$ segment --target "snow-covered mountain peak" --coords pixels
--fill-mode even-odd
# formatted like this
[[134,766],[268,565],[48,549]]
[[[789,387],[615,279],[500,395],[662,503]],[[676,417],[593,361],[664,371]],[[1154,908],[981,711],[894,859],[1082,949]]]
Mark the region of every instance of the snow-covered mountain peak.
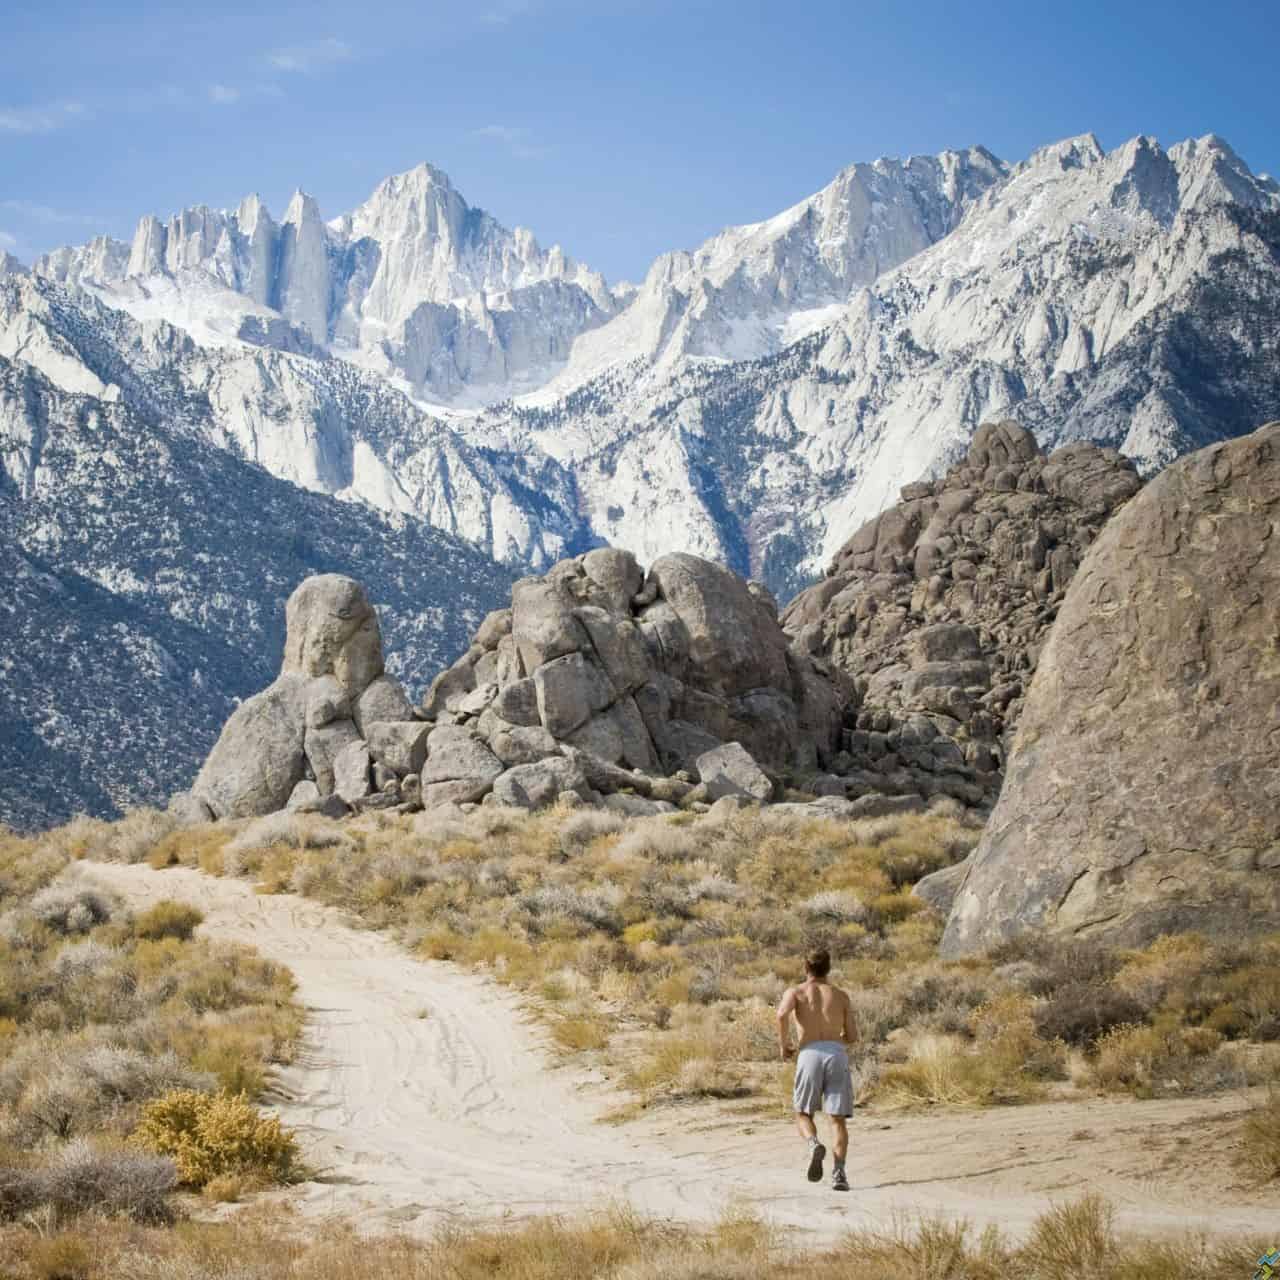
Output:
[[281,224],[300,225],[305,222],[321,222],[319,205],[314,197],[298,188],[293,193],[287,206]]
[[1015,173],[1027,170],[1054,167],[1064,170],[1088,168],[1103,161],[1107,154],[1095,134],[1089,132],[1046,145],[1034,151],[1027,159],[1013,169]]
[[1265,175],[1255,175],[1247,164],[1226,141],[1213,133],[1200,138],[1187,140],[1169,148],[1168,156],[1179,172],[1181,201],[1185,205],[1197,206],[1212,203],[1234,203],[1257,209],[1274,208],[1280,193],[1280,185]]
[[28,269],[18,258],[6,251],[0,250],[0,277],[15,275],[28,275]]
[[574,343],[567,369],[525,403],[542,405],[607,372],[639,361],[662,378],[689,360],[734,360],[759,358],[835,322],[856,291],[953,231],[973,201],[1004,180],[1009,169],[983,147],[928,156],[860,162],[844,168],[826,187],[768,219],[724,229],[692,251],[672,251],[657,258],[637,291],[609,324],[583,333]]

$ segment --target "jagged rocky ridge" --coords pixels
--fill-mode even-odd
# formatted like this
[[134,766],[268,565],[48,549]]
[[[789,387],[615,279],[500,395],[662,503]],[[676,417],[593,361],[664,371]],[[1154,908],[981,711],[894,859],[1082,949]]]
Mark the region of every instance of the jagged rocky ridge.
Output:
[[[728,230],[689,254],[664,255],[639,288],[601,292],[594,279],[466,208],[441,174],[424,169],[388,182],[352,217],[321,225],[303,200],[274,231],[265,304],[254,300],[252,208],[221,216],[197,210],[164,226],[145,224],[129,251],[100,242],[36,264],[37,286],[56,280],[127,309],[147,327],[161,316],[199,336],[196,355],[174,349],[172,377],[209,392],[203,430],[300,484],[412,513],[476,540],[498,558],[540,569],[600,541],[631,547],[646,563],[679,549],[722,561],[786,598],[812,579],[848,536],[910,482],[955,463],[980,421],[1014,415],[1048,448],[1083,438],[1118,447],[1149,471],[1190,448],[1249,430],[1280,398],[1280,192],[1214,137],[1167,149],[1141,138],[1107,154],[1088,136],[1049,147],[1011,168],[980,150],[852,167],[821,192],[768,222]],[[488,308],[500,346],[509,327],[497,298],[545,300],[511,328],[548,355],[498,387],[485,370],[519,355],[458,357],[464,329],[424,317]],[[300,250],[283,250],[285,226],[324,240],[329,302],[325,323],[299,321]],[[351,361],[387,389],[359,426],[332,404]],[[399,391],[488,407],[477,413],[425,413]],[[238,338],[208,329],[226,309],[238,333],[248,306],[252,323]],[[592,300],[561,307],[546,290]],[[37,344],[23,357],[38,364],[49,353]]]
[[144,416],[120,399],[62,392],[31,367],[0,358],[0,629],[0,821],[21,828],[43,827],[84,812],[110,817],[131,804],[160,802],[189,780],[237,701],[271,678],[270,655],[283,641],[283,602],[300,578],[322,571],[359,571],[379,605],[400,676],[422,684],[464,647],[478,620],[508,594],[511,575],[468,544],[414,520],[394,524],[362,504],[338,503],[288,484],[208,443],[158,387],[153,412]]
[[[1048,449],[1082,439],[1118,448],[1149,473],[1189,449],[1250,430],[1280,399],[1280,192],[1213,137],[1164,150],[1143,138],[1107,154],[1088,136],[1042,150],[971,202],[953,231],[858,291],[823,330],[751,361],[688,359],[656,364],[618,347],[613,365],[586,382],[573,383],[572,369],[544,392],[483,417],[473,429],[544,449],[574,467],[594,530],[646,558],[665,552],[671,526],[659,511],[681,510],[683,545],[764,581],[782,599],[806,585],[855,530],[891,502],[903,484],[940,474],[957,461],[982,421],[1015,417]],[[600,344],[624,321],[621,316],[589,337]]]
[[164,221],[150,214],[140,220],[131,244],[101,236],[82,248],[57,250],[34,263],[34,274],[60,283],[87,285],[140,317],[166,317],[213,344],[233,340],[312,353],[339,349],[375,371],[404,379],[417,390],[448,401],[467,388],[508,390],[564,360],[573,337],[609,318],[619,305],[601,276],[570,261],[558,247],[543,252],[527,229],[507,230],[482,210],[470,207],[442,172],[426,164],[384,180],[361,207],[326,224],[313,197],[297,191],[278,224],[255,194],[229,212],[196,205]]
[[855,767],[892,776],[907,771],[946,775],[964,765],[974,772],[970,801],[992,803],[999,791],[1006,753],[1044,642],[1079,563],[1110,515],[1139,489],[1141,482],[1132,464],[1113,451],[1085,443],[1068,444],[1046,457],[1030,433],[1012,421],[979,427],[963,461],[937,481],[920,481],[904,487],[900,501],[864,526],[835,556],[824,581],[798,595],[781,617],[798,650],[828,660],[848,675],[853,687],[842,744]]

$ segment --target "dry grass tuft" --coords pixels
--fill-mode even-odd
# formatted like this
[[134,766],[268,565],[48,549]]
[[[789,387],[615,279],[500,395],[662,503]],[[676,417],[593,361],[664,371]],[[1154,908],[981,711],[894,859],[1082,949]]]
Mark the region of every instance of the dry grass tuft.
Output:
[[1015,1275],[1034,1280],[1168,1280],[1169,1276],[1232,1280],[1249,1274],[1266,1241],[1214,1244],[1186,1235],[1152,1241],[1123,1239],[1115,1234],[1108,1205],[1091,1197],[1054,1208],[1036,1223],[1025,1246],[1013,1245],[994,1230],[976,1234],[966,1223],[941,1220],[901,1221],[888,1231],[859,1231],[825,1250],[797,1250],[749,1213],[730,1210],[713,1229],[699,1231],[618,1211],[571,1219],[543,1218],[507,1226],[454,1224],[423,1240],[409,1235],[374,1235],[343,1222],[302,1223],[282,1208],[250,1208],[221,1223],[189,1223],[174,1231],[99,1218],[82,1220],[74,1229],[48,1239],[20,1228],[0,1229],[0,1254],[12,1260],[17,1275],[96,1280],[127,1275],[136,1280],[210,1280],[214,1277],[251,1277],[255,1280],[489,1280],[771,1280],[901,1280],[906,1276],[945,1280],[1002,1280]]
[[1244,1120],[1241,1131],[1239,1160],[1243,1168],[1259,1182],[1270,1182],[1280,1177],[1280,1092],[1271,1091],[1266,1102],[1249,1113]]

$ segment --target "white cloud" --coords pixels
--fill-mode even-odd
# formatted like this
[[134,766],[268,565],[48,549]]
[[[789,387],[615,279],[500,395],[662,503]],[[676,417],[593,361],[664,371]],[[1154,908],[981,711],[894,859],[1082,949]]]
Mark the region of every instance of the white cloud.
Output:
[[471,137],[496,142],[506,147],[515,158],[529,160],[541,158],[546,155],[549,149],[543,146],[536,145],[529,130],[523,127],[497,124],[491,124],[473,130]]
[[267,58],[270,65],[281,71],[307,73],[349,60],[354,56],[352,48],[343,41],[331,37],[314,43],[284,48],[270,53]]
[[530,0],[506,0],[506,2],[482,14],[480,20],[486,25],[498,27],[508,25],[517,18],[529,12],[532,7]]
[[66,212],[38,203],[21,199],[8,199],[0,202],[0,208],[38,222],[54,225],[100,225],[103,219],[90,215]]
[[221,84],[212,84],[209,89],[209,100],[216,105],[230,105],[239,101],[241,97],[241,91],[234,87]]
[[27,134],[51,132],[67,125],[85,114],[84,105],[73,101],[63,101],[43,105],[17,108],[0,108],[0,132]]

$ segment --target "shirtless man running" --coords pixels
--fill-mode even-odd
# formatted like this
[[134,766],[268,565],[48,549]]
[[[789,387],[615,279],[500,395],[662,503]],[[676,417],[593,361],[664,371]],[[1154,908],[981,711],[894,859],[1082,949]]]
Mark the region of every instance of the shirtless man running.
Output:
[[806,981],[785,991],[777,1013],[780,1055],[786,1061],[797,1051],[791,1047],[789,1020],[793,1014],[800,1029],[794,1088],[794,1106],[798,1131],[807,1142],[809,1151],[808,1180],[821,1182],[826,1148],[819,1140],[813,1114],[820,1108],[828,1115],[835,1130],[832,1188],[838,1191],[849,1191],[845,1167],[848,1144],[847,1119],[853,1111],[853,1086],[846,1046],[857,1043],[858,1033],[848,993],[827,983],[831,960],[826,950],[815,950],[805,959]]

